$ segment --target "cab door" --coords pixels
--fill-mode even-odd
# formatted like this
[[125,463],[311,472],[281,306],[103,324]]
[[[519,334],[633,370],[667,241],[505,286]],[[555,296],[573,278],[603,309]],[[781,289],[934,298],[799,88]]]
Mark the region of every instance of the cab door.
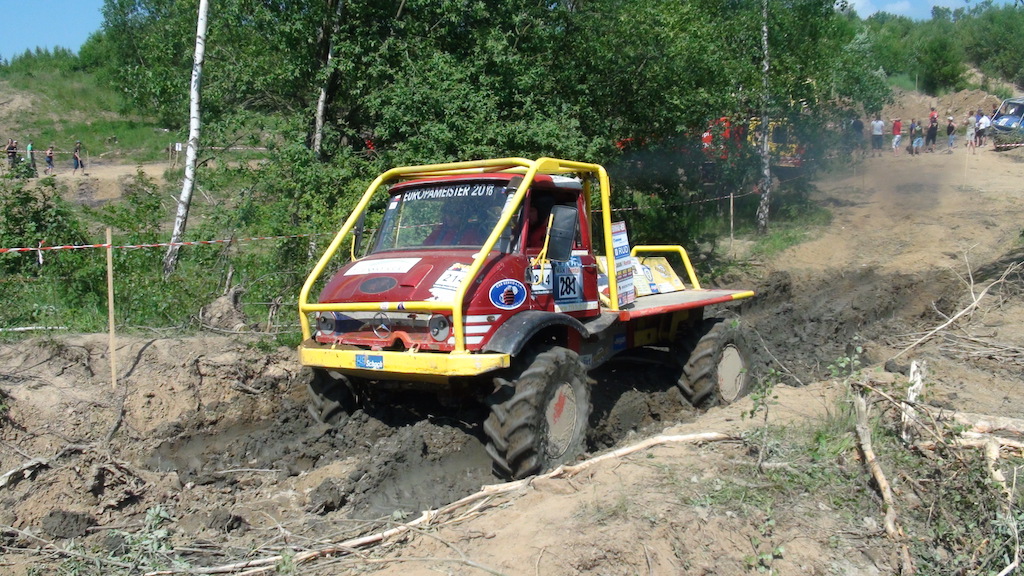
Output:
[[[545,192],[532,195],[524,211],[536,210],[540,215],[534,220],[533,214],[524,219],[526,228],[523,233],[522,251],[528,261],[528,276],[530,280],[531,295],[537,309],[566,314],[580,318],[590,317],[600,313],[597,264],[590,248],[590,235],[589,224],[586,220],[586,207],[580,194],[545,197]],[[531,222],[539,222],[546,226],[549,216],[557,206],[570,207],[576,214],[571,250],[566,260],[554,260],[549,258],[543,242],[550,243],[551,238],[545,235],[538,241],[536,235],[530,233]]]

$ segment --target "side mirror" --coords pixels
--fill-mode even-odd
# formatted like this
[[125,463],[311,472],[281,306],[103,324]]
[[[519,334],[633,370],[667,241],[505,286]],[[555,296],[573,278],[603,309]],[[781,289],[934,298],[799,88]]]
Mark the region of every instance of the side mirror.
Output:
[[359,217],[352,232],[353,236],[353,253],[358,255],[362,253],[365,230],[365,220],[366,212],[364,211]]
[[550,260],[563,262],[570,260],[573,245],[575,240],[578,223],[578,211],[576,207],[564,205],[552,206],[547,255]]

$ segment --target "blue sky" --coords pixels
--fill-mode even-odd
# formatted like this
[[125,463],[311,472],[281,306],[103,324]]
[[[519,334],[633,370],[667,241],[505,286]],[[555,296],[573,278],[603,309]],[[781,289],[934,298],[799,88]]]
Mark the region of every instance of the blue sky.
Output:
[[[60,46],[77,52],[90,34],[98,30],[102,22],[101,10],[104,0],[0,0],[0,12],[3,20],[0,24],[0,57],[9,60],[13,56],[22,54],[25,50],[40,47],[51,49]],[[951,8],[968,7],[977,4],[977,0],[970,3],[966,0],[851,0],[859,16],[865,18],[879,10],[920,20],[930,19],[932,7],[937,5]],[[996,0],[996,4],[1010,4],[1014,0]]]
[[[958,8],[970,8],[978,4],[978,1],[964,0],[850,0],[850,4],[854,6],[857,13],[861,18],[865,18],[876,12],[886,12],[897,15],[906,16],[916,20],[927,20],[931,18],[932,7],[937,6],[947,7],[954,10]],[[995,5],[1012,4],[1014,0],[995,0]]]
[[25,50],[39,47],[51,49],[60,46],[77,52],[90,34],[100,29],[102,21],[101,9],[104,0],[0,0],[0,57],[9,61],[12,56],[23,54]]

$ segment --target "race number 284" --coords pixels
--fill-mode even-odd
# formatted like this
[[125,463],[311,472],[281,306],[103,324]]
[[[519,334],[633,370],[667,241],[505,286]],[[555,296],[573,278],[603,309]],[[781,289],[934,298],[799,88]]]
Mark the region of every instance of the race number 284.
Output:
[[558,278],[558,295],[559,299],[568,298],[573,298],[579,295],[579,283],[574,275],[565,275]]

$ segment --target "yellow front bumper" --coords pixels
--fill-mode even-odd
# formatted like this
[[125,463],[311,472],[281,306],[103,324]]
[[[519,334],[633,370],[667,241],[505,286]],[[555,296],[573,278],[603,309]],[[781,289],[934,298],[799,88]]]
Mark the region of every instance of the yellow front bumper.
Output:
[[410,380],[443,381],[451,377],[461,377],[476,376],[510,366],[511,355],[496,353],[449,353],[406,351],[369,351],[361,349],[338,348],[318,343],[311,339],[304,342],[298,349],[300,362],[306,366],[334,369],[343,373],[378,380]]

